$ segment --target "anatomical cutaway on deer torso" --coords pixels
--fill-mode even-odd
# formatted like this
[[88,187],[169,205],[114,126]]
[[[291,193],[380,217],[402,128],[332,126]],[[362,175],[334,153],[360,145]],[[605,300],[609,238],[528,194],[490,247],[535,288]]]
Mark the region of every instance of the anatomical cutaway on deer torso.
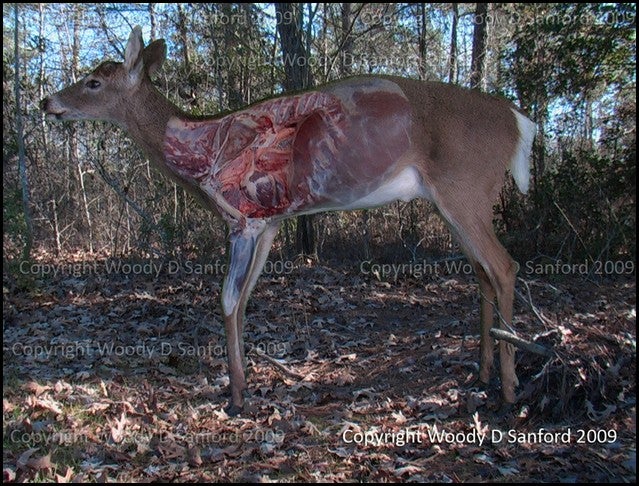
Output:
[[221,214],[227,218],[234,215],[249,218],[285,217],[289,215],[328,209],[352,207],[372,193],[391,176],[395,164],[411,147],[411,111],[409,103],[399,87],[391,81],[378,78],[364,78],[355,83],[329,85],[318,91],[265,101],[220,118],[199,120],[173,117],[168,123],[165,136],[164,151],[168,166],[178,174],[196,184],[218,204]]

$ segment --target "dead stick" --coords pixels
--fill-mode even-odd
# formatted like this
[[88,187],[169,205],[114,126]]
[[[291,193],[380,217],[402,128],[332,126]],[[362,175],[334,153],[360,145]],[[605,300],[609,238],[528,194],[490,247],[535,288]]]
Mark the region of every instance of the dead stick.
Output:
[[491,328],[489,333],[493,338],[506,341],[516,346],[517,347],[533,353],[549,357],[555,356],[554,351],[537,344],[525,340],[509,332],[499,329]]
[[284,365],[273,358],[265,354],[261,351],[255,348],[254,347],[251,351],[261,358],[266,360],[287,375],[291,377],[301,381],[305,379],[305,377],[295,372],[290,370]]
[[527,281],[520,277],[517,279],[522,282],[527,290],[528,300],[518,291],[515,288],[515,293],[521,300],[529,305],[534,314],[541,323],[546,326],[553,326],[552,321],[544,316],[537,308],[533,303],[530,289],[529,285]]

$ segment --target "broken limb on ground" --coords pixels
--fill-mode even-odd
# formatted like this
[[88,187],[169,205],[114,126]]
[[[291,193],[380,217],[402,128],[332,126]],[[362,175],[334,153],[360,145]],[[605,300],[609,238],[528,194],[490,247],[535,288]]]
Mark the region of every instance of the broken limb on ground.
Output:
[[634,279],[612,279],[600,284],[570,277],[549,283],[538,280],[517,285],[524,299],[517,299],[514,326],[519,335],[556,352],[551,358],[518,350],[519,401],[510,415],[500,415],[499,380],[485,390],[474,386],[479,350],[477,287],[473,277],[402,279],[388,283],[345,266],[297,266],[289,272],[264,274],[247,309],[246,342],[249,365],[249,398],[242,416],[230,418],[224,412],[228,379],[219,301],[221,276],[159,271],[155,279],[145,274],[102,274],[98,260],[82,275],[4,277],[3,430],[4,481],[234,481],[382,481],[507,481],[634,482],[636,478],[636,299]]

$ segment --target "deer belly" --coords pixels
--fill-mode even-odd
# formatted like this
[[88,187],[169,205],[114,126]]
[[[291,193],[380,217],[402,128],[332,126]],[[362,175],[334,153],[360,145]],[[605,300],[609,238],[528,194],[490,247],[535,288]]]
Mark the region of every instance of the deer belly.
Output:
[[334,209],[342,209],[346,210],[371,208],[381,206],[399,200],[407,202],[415,198],[428,198],[428,192],[424,186],[422,179],[415,167],[409,166],[404,169],[393,178],[388,180],[368,194],[341,207]]

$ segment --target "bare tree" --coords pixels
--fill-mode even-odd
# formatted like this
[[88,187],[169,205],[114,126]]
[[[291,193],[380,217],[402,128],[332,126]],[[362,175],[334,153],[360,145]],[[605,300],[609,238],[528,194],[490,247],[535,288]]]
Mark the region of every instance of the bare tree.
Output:
[[456,83],[457,79],[457,27],[459,14],[458,7],[458,3],[452,3],[452,17],[451,32],[450,51],[449,58],[448,83]]
[[352,62],[351,62],[353,51],[353,42],[351,32],[351,3],[341,3],[341,41],[342,51],[340,54],[340,60],[339,65],[341,76],[347,76],[352,74]]
[[22,257],[26,260],[30,258],[33,241],[33,227],[30,206],[30,192],[28,176],[26,168],[26,155],[25,151],[23,121],[21,109],[20,68],[19,35],[19,25],[18,4],[14,4],[14,43],[15,69],[14,90],[16,105],[16,129],[18,152],[18,156],[19,174],[21,186],[23,211],[26,231]]
[[150,28],[150,35],[151,39],[155,39],[157,34],[156,29],[156,21],[155,4],[153,3],[148,3],[147,8],[149,16]]
[[470,87],[473,89],[480,89],[483,81],[485,67],[484,63],[486,50],[487,28],[487,17],[488,3],[477,3],[474,19],[473,45],[472,49],[471,64]]
[[[285,75],[284,84],[285,91],[295,91],[309,88],[314,84],[309,66],[308,51],[304,44],[302,27],[303,23],[302,4],[288,3],[276,3],[277,27],[280,38]],[[317,243],[313,226],[313,218],[310,214],[297,217],[296,242],[296,252],[308,255],[317,255]]]

